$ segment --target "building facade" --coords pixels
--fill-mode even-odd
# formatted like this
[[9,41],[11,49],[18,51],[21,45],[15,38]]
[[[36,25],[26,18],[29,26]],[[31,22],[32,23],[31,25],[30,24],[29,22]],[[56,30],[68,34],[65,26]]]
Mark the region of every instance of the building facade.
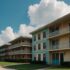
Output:
[[10,42],[9,43],[9,44],[1,46],[0,49],[0,60],[13,61],[18,61],[27,62],[31,61],[32,55],[32,48],[31,43],[32,45],[32,39],[27,37],[20,37]]
[[32,32],[31,31],[32,37],[32,61],[40,61],[44,62],[45,60],[46,64],[52,64],[57,65],[62,64],[66,62],[66,63],[69,62],[70,62],[70,14],[69,14],[67,15],[66,15],[58,19],[51,23],[47,24],[47,25],[36,30]]

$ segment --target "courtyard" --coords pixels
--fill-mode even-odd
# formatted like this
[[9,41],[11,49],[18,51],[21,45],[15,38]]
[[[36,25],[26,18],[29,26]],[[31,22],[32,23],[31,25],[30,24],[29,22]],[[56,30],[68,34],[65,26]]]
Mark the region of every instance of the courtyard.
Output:
[[[51,66],[53,67],[42,64],[27,64],[21,63],[9,62],[0,62],[0,66],[3,68],[5,69],[3,70],[70,70],[70,67],[56,67],[54,66],[55,67]],[[0,70],[1,70],[1,69],[0,68]]]

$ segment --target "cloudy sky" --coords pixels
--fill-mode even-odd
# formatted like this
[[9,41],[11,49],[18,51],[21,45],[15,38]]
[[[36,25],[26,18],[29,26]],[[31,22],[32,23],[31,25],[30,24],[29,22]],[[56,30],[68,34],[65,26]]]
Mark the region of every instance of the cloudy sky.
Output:
[[42,26],[51,22],[57,19],[62,16],[66,15],[66,14],[70,13],[70,0],[0,0],[0,45],[4,45],[3,44],[8,42],[14,39],[19,36],[31,36],[29,33],[34,30],[38,27]]

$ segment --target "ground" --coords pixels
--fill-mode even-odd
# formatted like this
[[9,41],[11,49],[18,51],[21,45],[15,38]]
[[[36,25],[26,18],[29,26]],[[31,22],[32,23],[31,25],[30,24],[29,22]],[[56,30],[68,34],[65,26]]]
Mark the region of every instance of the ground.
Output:
[[[12,62],[0,62],[0,66],[5,67],[3,68],[8,68],[18,70],[70,70],[70,66],[69,68],[63,67],[51,67],[50,65],[50,67],[46,65],[42,64],[25,64]],[[1,70],[1,69],[0,68],[0,70]]]

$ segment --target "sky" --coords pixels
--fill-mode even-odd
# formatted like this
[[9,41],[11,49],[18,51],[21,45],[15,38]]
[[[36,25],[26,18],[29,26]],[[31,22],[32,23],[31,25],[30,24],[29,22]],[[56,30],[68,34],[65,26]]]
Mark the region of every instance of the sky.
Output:
[[19,36],[27,36],[31,37],[31,35],[29,33],[34,30],[38,27],[42,26],[51,22],[59,18],[60,17],[61,17],[69,13],[70,13],[70,0],[0,0],[0,45],[1,45],[10,41],[14,39]]
[[0,27],[0,31],[4,29],[8,26],[12,26],[16,32],[20,24],[25,24],[23,23],[28,24],[29,24],[30,21],[28,15],[27,10],[28,12],[28,7],[33,4],[38,3],[39,3],[40,0],[0,0],[0,22],[1,26]]

